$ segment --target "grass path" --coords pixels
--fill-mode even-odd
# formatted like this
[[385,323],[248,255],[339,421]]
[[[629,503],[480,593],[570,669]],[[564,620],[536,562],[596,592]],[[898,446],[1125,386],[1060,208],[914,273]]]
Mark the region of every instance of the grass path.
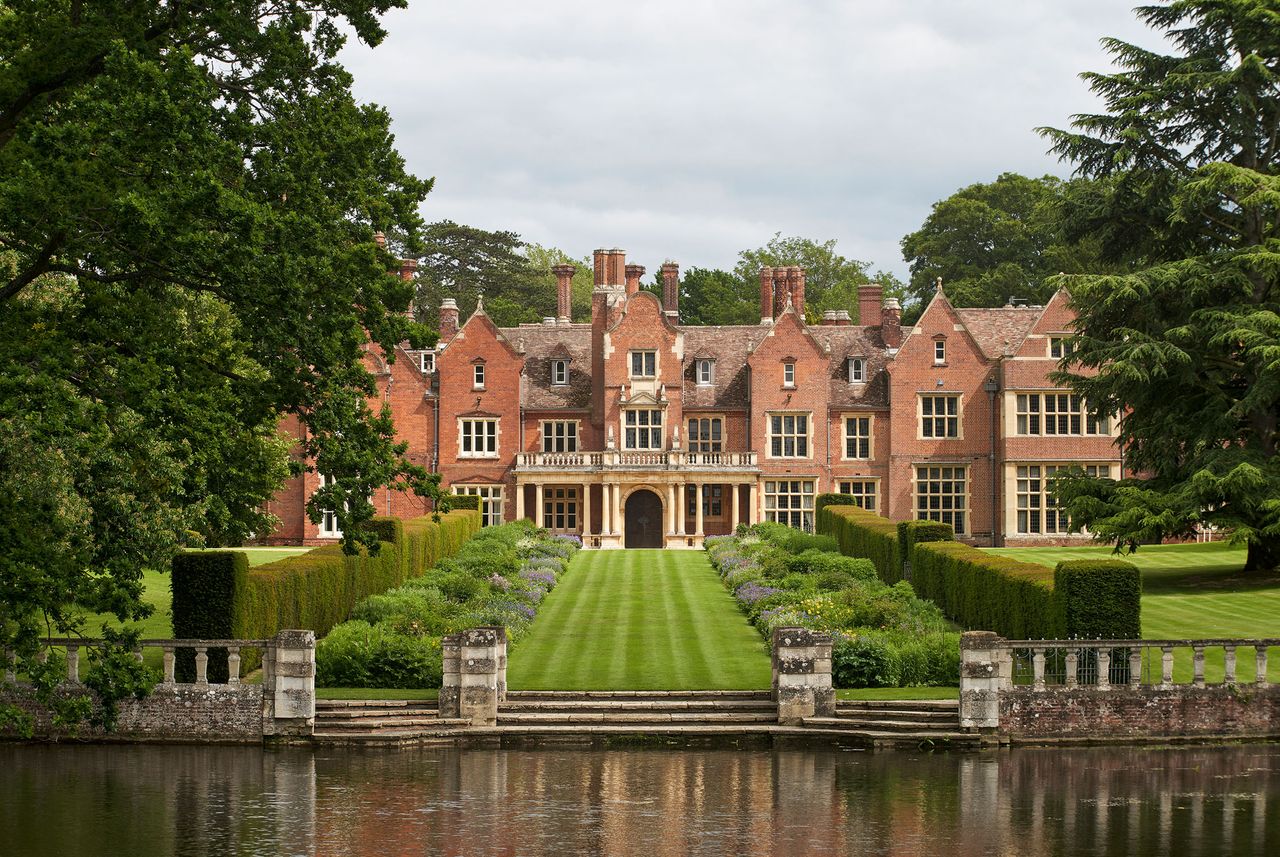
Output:
[[770,664],[763,640],[738,609],[701,551],[614,550],[578,552],[565,576],[543,604],[529,634],[509,656],[508,683],[513,690],[609,690],[765,689],[770,683]]
[[[1280,638],[1280,574],[1243,574],[1245,550],[1222,543],[1146,546],[1123,558],[1140,568],[1143,584],[1141,627],[1145,639],[1225,638]],[[1112,555],[1109,546],[1070,548],[1021,548],[999,549],[992,552],[1053,567],[1059,560]],[[1206,673],[1210,681],[1220,679],[1222,672],[1222,650],[1207,650]],[[1190,679],[1190,651],[1178,650],[1175,659],[1175,679]],[[1240,678],[1250,681],[1254,675],[1253,652],[1238,653]],[[1280,649],[1270,650],[1268,678],[1280,682]]]

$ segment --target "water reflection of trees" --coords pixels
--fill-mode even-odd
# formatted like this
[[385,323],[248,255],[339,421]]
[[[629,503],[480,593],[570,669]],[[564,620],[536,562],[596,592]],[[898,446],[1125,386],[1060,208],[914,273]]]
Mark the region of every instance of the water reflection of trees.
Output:
[[385,752],[309,751],[266,752],[242,748],[153,747],[0,747],[0,853],[7,854],[318,854],[383,855],[417,854],[528,855],[608,854],[677,857],[688,855],[979,854],[1280,854],[1280,813],[1280,748],[1264,745],[1214,749],[1149,749],[1021,750],[979,755],[737,750],[466,750],[435,748]]

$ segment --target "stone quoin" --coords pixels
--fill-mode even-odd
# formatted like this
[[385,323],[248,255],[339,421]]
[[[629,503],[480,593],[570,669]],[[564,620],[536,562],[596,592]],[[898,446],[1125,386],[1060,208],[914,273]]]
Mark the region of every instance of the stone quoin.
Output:
[[[1087,404],[1048,378],[1068,349],[1073,313],[1062,290],[1044,306],[955,308],[940,287],[915,324],[903,327],[900,306],[877,285],[861,286],[855,323],[845,310],[805,319],[805,272],[797,266],[761,269],[759,324],[697,327],[679,324],[678,265],[661,265],[662,297],[638,288],[644,268],[627,263],[622,249],[596,250],[590,320],[571,318],[572,266],[556,266],[557,314],[540,323],[498,328],[480,304],[464,323],[452,298],[439,307],[440,342],[426,353],[401,345],[392,364],[371,346],[366,361],[378,379],[378,403],[387,402],[410,460],[442,475],[442,486],[454,493],[479,495],[486,524],[526,517],[554,531],[579,535],[588,547],[699,547],[705,536],[727,533],[740,523],[770,520],[812,529],[818,493],[852,493],[862,505],[892,519],[925,518],[951,523],[960,539],[983,546],[1080,542],[1053,504],[1049,481],[1057,468],[1075,465],[1114,479],[1123,473],[1115,417],[1091,412]],[[316,473],[292,478],[269,505],[282,522],[265,542],[314,545],[339,538],[332,515],[317,525],[307,520],[303,505],[322,482]],[[371,498],[379,514],[412,518],[429,511],[425,499],[382,488]],[[289,418],[281,429],[298,436],[300,425]]]

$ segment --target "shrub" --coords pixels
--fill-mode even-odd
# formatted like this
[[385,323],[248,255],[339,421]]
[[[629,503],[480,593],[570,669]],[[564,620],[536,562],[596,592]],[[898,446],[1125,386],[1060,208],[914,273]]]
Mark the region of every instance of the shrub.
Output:
[[1059,562],[1054,572],[1054,584],[1063,618],[1063,632],[1069,638],[1141,639],[1141,577],[1137,567],[1123,560],[1095,558]]
[[899,546],[899,555],[908,562],[912,555],[912,550],[915,544],[919,543],[954,540],[954,531],[951,525],[929,520],[907,520],[896,523]]
[[817,495],[815,502],[815,515],[820,515],[823,509],[830,505],[845,506],[857,506],[858,500],[854,495],[838,493],[822,493]]
[[472,510],[479,511],[481,498],[476,495],[450,495],[445,502],[450,510]]
[[836,640],[833,645],[833,682],[838,687],[891,687],[900,686],[900,672],[894,656],[887,643],[882,639],[864,635]]
[[350,621],[337,626],[317,644],[317,682],[320,686],[339,687],[432,688],[441,685],[442,660],[440,638],[399,633],[386,623],[373,625],[363,621]]

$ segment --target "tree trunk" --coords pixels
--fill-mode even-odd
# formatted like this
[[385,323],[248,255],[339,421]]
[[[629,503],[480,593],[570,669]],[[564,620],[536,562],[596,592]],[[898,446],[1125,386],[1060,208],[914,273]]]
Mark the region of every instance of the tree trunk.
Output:
[[1280,537],[1272,536],[1249,542],[1246,562],[1244,567],[1244,571],[1270,571],[1280,568]]

